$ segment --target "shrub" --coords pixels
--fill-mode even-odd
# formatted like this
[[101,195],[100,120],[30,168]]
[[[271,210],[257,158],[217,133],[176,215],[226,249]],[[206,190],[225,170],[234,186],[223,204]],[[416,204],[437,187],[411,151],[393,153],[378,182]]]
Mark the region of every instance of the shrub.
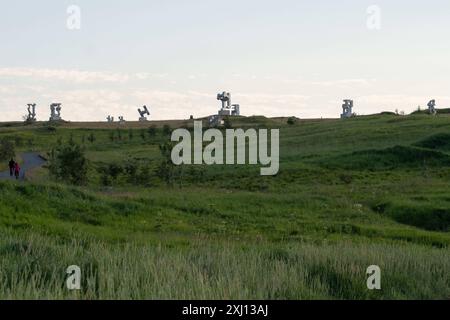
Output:
[[[153,126],[149,128],[148,131],[149,136],[152,137],[156,136],[156,128]],[[169,133],[170,131],[170,126],[169,128]]]
[[7,160],[15,157],[15,143],[5,138],[0,141],[0,160]]
[[96,139],[94,134],[92,133],[90,133],[89,137],[88,135],[88,140],[91,144],[95,142]]
[[133,130],[131,128],[128,133],[128,136],[130,141],[133,140],[134,136]]
[[224,127],[227,129],[231,129],[232,127],[232,123],[229,117],[226,117],[224,120]]
[[163,159],[160,164],[156,171],[156,175],[163,180],[166,184],[171,185],[173,184],[173,182],[176,170],[177,167],[174,165],[171,159],[171,154],[172,148],[173,146],[171,142],[166,142],[168,143],[161,144],[159,147],[161,154]]
[[172,130],[170,126],[166,124],[166,125],[163,126],[163,134],[166,136],[170,135]]
[[50,175],[55,179],[78,185],[83,185],[87,183],[88,162],[85,156],[84,151],[79,145],[73,142],[67,143],[69,144],[59,146],[51,151],[49,155],[49,163],[48,167]]

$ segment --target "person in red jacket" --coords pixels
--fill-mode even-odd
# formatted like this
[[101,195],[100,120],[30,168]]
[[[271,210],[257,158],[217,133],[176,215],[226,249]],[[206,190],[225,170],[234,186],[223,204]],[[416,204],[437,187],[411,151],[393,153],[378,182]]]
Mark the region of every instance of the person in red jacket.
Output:
[[20,171],[21,169],[18,163],[16,161],[14,169],[16,179],[19,179]]

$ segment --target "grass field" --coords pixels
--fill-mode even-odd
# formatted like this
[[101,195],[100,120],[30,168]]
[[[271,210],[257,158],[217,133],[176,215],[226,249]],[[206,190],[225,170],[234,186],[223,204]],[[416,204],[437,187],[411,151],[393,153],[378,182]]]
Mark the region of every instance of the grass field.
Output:
[[[87,185],[78,187],[51,180],[45,167],[28,174],[26,182],[0,181],[0,298],[159,299],[450,299],[450,233],[450,114],[433,117],[422,114],[399,116],[385,114],[342,120],[325,119],[301,120],[290,126],[285,118],[268,119],[263,117],[237,118],[232,120],[233,128],[280,128],[280,173],[273,177],[260,177],[258,166],[188,166],[179,171],[172,185],[168,185],[154,173],[162,159],[158,146],[169,139],[162,128],[192,127],[192,121],[170,121],[144,124],[130,123],[120,126],[102,123],[69,123],[53,126],[41,122],[28,127],[18,123],[0,124],[0,137],[15,140],[18,151],[35,151],[45,155],[59,142],[74,141],[83,145],[90,164]],[[122,173],[105,186],[97,169],[110,164],[125,166],[130,163],[136,164],[138,174],[133,179]],[[66,268],[74,263],[83,269],[82,291],[68,291],[65,286]],[[366,269],[371,265],[379,265],[382,271],[382,291],[368,291]],[[150,126],[156,127],[156,134],[147,133]]]

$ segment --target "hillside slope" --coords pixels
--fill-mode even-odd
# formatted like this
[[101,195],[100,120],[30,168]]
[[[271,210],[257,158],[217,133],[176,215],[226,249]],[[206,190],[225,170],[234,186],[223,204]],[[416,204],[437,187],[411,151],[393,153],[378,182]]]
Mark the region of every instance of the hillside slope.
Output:
[[[450,285],[444,271],[450,265],[450,154],[447,141],[450,134],[450,116],[431,117],[426,115],[398,116],[385,114],[344,120],[298,120],[290,126],[285,118],[243,117],[231,120],[234,128],[280,128],[280,173],[273,177],[260,177],[259,166],[187,166],[177,172],[170,186],[156,173],[162,160],[159,145],[169,140],[167,130],[159,123],[108,127],[94,124],[64,124],[54,127],[41,122],[32,126],[0,125],[0,138],[15,140],[18,152],[31,151],[47,154],[55,146],[73,141],[82,145],[89,161],[88,184],[76,187],[50,179],[46,168],[34,172],[27,182],[0,181],[0,228],[5,235],[0,240],[0,255],[22,266],[23,277],[13,280],[14,263],[5,261],[0,267],[0,278],[8,279],[6,289],[20,284],[19,297],[29,297],[29,292],[36,292],[36,297],[44,295],[66,297],[68,293],[57,290],[59,278],[50,275],[64,268],[58,261],[69,261],[76,256],[84,266],[95,267],[91,276],[98,279],[96,286],[88,285],[81,298],[134,297],[130,290],[119,294],[107,285],[108,273],[118,277],[127,255],[139,255],[142,250],[150,252],[146,260],[158,255],[173,273],[179,267],[193,280],[203,276],[203,286],[190,293],[182,284],[169,284],[168,274],[158,272],[158,277],[164,279],[159,288],[136,275],[140,280],[129,278],[123,285],[131,288],[135,280],[136,297],[191,298],[353,298],[441,298],[450,296]],[[364,289],[367,264],[382,264],[391,282],[383,293],[369,293]],[[266,277],[258,278],[262,284],[238,278],[239,271],[246,268]],[[24,279],[31,270],[43,277],[41,286],[31,288]],[[304,284],[296,289],[287,283],[284,289],[273,284],[278,280],[283,284],[288,278],[294,274]],[[106,181],[102,175],[103,169],[112,165],[118,169],[117,176]],[[171,128],[192,127],[192,122],[166,121]],[[402,268],[418,279],[416,285],[411,285],[401,273]],[[131,262],[125,267],[137,272],[137,256],[128,256]],[[222,291],[213,293],[220,279],[228,279]],[[229,268],[222,269],[218,263],[231,260]],[[72,256],[69,249],[75,242],[78,253]],[[0,297],[9,297],[12,293],[3,288]],[[109,258],[116,261],[111,267],[104,265]],[[427,273],[429,269],[437,270],[433,279]],[[294,267],[300,261],[304,262],[304,270]],[[283,270],[276,275],[274,263]],[[332,254],[337,247],[343,256]],[[224,256],[216,256],[218,250],[224,250]],[[134,248],[127,254],[127,244]],[[30,266],[34,258],[40,262]],[[131,175],[130,166],[136,169]]]

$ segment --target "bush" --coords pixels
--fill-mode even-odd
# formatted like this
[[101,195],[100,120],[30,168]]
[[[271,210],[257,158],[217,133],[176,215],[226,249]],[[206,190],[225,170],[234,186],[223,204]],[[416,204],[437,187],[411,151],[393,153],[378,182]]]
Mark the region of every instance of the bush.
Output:
[[[153,126],[148,129],[148,133],[150,137],[155,137],[156,135],[156,128]],[[169,128],[169,133],[170,131],[170,126]]]
[[15,157],[15,143],[5,138],[0,141],[0,160],[8,160]]
[[232,123],[229,117],[226,117],[224,120],[224,127],[227,129],[231,129],[232,127]]
[[169,136],[170,135],[172,130],[170,126],[166,124],[166,125],[163,126],[163,133],[165,136]]
[[49,173],[53,178],[73,184],[78,185],[83,185],[87,183],[88,162],[85,156],[84,151],[80,146],[73,142],[54,148],[49,155]]
[[294,117],[290,117],[289,119],[288,117],[287,124],[292,125],[294,125],[296,122],[296,118]]
[[167,142],[159,146],[160,151],[163,159],[160,164],[156,171],[156,175],[164,181],[168,185],[172,185],[174,181],[175,174],[178,168],[173,164],[171,157],[171,153],[173,146],[171,142]]
[[121,165],[113,163],[105,165],[104,165],[99,168],[98,167],[98,171],[101,175],[101,183],[105,186],[109,186],[114,182],[116,181],[119,176],[119,175],[123,173],[124,169]]
[[88,140],[91,144],[95,142],[96,139],[94,134],[92,133],[88,136]]

